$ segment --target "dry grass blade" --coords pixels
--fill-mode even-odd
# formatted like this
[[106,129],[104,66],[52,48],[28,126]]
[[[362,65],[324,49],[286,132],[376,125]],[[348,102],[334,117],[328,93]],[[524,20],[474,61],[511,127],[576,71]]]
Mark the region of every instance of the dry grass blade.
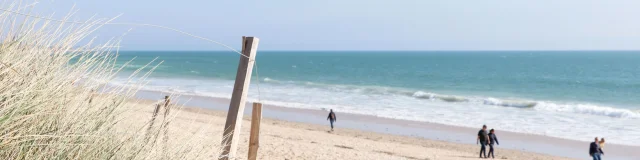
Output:
[[[0,12],[0,157],[7,159],[201,159],[217,156],[221,148],[217,142],[206,144],[195,139],[203,132],[197,132],[188,139],[178,139],[170,137],[167,129],[175,113],[169,112],[172,107],[168,101],[164,106],[164,114],[158,114],[162,107],[158,105],[149,123],[137,125],[129,124],[131,118],[141,117],[123,117],[124,113],[138,111],[140,106],[129,102],[144,83],[146,78],[155,68],[158,63],[152,62],[132,73],[127,85],[111,85],[110,83],[121,69],[116,67],[117,53],[112,46],[118,46],[119,40],[113,40],[101,45],[94,44],[93,40],[86,40],[89,35],[111,19],[94,19],[79,23],[68,24],[30,17],[14,12],[25,12],[32,4],[23,5],[19,2],[7,5],[5,1],[0,6],[5,10]],[[123,126],[135,126],[136,129],[122,131]],[[154,124],[161,115],[162,121],[159,126]],[[170,145],[181,141],[187,144]],[[162,141],[156,141],[160,136],[163,135]]]

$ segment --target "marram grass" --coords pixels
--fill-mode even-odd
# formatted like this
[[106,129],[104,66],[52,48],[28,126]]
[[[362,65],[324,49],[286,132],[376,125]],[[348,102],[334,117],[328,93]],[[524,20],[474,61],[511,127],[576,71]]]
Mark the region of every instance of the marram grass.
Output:
[[[140,109],[139,105],[130,102],[139,87],[129,87],[143,85],[144,79],[155,67],[146,66],[130,76],[131,84],[121,86],[107,85],[115,77],[119,70],[116,66],[118,40],[112,40],[99,45],[88,37],[109,19],[91,19],[82,24],[70,24],[20,15],[0,10],[0,158],[5,159],[211,159],[219,155],[221,148],[217,142],[204,143],[197,139],[203,132],[189,132],[187,138],[179,139],[166,134],[171,120],[175,113],[164,113],[162,109],[145,117],[133,117],[144,119],[149,122],[137,126],[128,124],[131,118],[122,116]],[[5,3],[2,7],[16,12],[33,14],[20,5],[9,5]],[[168,145],[166,141],[174,141],[173,145]]]

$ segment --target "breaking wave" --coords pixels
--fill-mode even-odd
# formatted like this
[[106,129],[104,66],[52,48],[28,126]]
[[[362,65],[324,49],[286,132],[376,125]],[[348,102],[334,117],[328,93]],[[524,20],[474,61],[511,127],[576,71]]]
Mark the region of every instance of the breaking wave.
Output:
[[[540,111],[563,112],[594,115],[601,116],[606,116],[616,118],[640,118],[640,112],[627,109],[616,108],[614,107],[588,103],[559,102],[521,99],[506,99],[487,96],[465,96],[440,94],[423,91],[414,91],[403,89],[387,87],[369,86],[345,85],[338,85],[304,82],[297,82],[287,81],[291,84],[299,84],[303,87],[322,88],[326,88],[335,92],[355,92],[361,94],[394,95],[392,96],[406,96],[421,100],[436,101],[451,103],[467,103],[470,105],[477,105],[494,106],[536,110]],[[262,81],[276,83],[280,83],[282,82],[268,78],[266,78]],[[426,101],[423,103],[430,103]]]

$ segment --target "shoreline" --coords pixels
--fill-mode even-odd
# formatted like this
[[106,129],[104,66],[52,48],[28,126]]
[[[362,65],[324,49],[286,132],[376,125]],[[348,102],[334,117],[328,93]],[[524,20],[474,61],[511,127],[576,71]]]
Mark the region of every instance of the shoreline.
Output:
[[[420,139],[465,145],[475,145],[475,135],[479,129],[441,124],[433,123],[385,118],[365,115],[336,112],[339,120],[336,124],[336,130],[340,130],[344,129],[357,131],[408,137]],[[496,133],[503,145],[498,146],[499,150],[505,148],[510,150],[580,159],[586,158],[588,146],[589,142],[558,138],[541,135],[502,131],[496,127]],[[309,125],[324,126],[328,129],[328,122],[324,121],[328,111],[296,108],[292,108],[269,105],[263,105],[263,117],[269,119]],[[229,99],[190,95],[175,95],[174,102],[192,109],[200,109],[226,113]],[[640,149],[640,146],[632,146],[613,144],[607,144],[605,151],[607,158],[622,159],[632,159],[635,157],[640,157],[640,153],[634,153],[633,151]],[[135,96],[139,99],[152,100],[156,100],[170,93],[164,92],[142,90]],[[251,112],[251,105],[246,105],[245,110],[245,119]],[[479,148],[476,144],[475,148]]]

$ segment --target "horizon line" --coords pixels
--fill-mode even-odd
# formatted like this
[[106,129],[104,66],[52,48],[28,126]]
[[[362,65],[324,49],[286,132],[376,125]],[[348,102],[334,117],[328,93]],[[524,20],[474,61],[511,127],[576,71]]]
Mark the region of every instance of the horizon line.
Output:
[[[363,51],[372,52],[383,52],[392,51],[415,52],[454,52],[458,51],[477,52],[502,52],[500,51],[507,52],[521,51],[526,52],[541,52],[558,51],[562,52],[565,51],[569,52],[574,51],[585,51],[589,52],[608,51],[640,51],[640,49],[636,50],[259,50],[258,48],[258,51],[269,51],[292,52],[297,52],[304,51],[308,52],[327,51],[331,51],[354,52],[359,52]],[[208,52],[212,51],[217,52],[232,52],[234,51],[228,50],[173,50],[175,49],[169,50],[154,50],[152,49],[148,50],[144,50],[135,49],[131,50],[117,50],[120,51],[183,51],[204,52]]]

